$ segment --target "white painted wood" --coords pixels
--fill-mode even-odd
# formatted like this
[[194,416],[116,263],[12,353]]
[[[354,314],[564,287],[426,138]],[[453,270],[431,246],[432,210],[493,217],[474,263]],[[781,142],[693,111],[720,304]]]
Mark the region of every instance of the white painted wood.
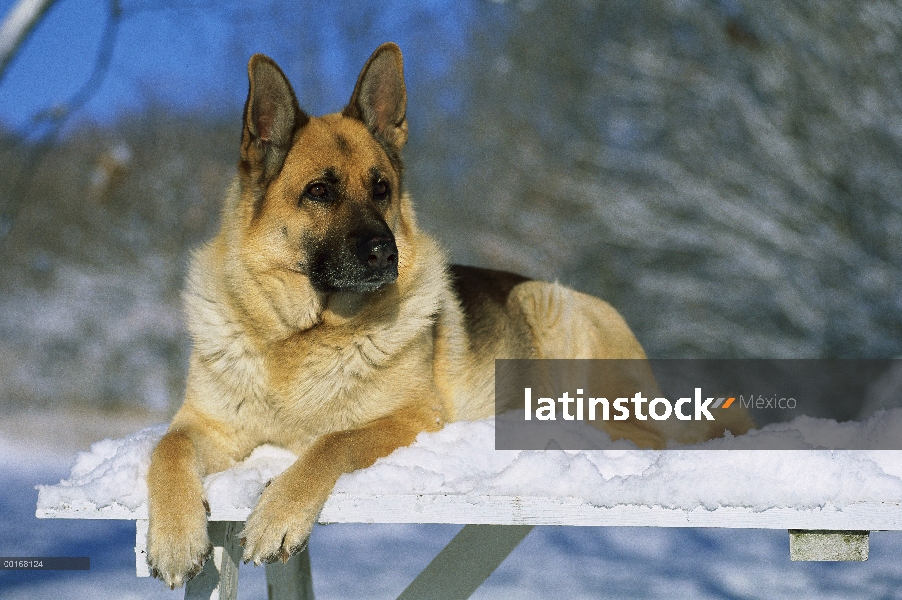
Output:
[[[559,498],[512,496],[426,495],[354,495],[336,492],[327,501],[318,519],[324,523],[438,523],[615,526],[693,527],[845,530],[902,530],[902,502],[861,502],[842,507],[828,505],[814,509],[808,508],[776,507],[760,510],[742,507],[695,508],[691,509],[623,504],[609,507],[596,506],[577,498]],[[89,505],[37,510],[38,518],[147,519],[146,505],[133,511],[121,506],[98,508]],[[249,508],[224,510],[213,505],[210,520],[215,521],[245,521],[251,512]]]
[[98,507],[92,503],[88,502],[82,504],[68,504],[63,506],[51,508],[38,508],[35,514],[37,518],[91,519],[148,520],[148,513],[146,503],[135,509],[131,509],[122,505],[116,504],[110,506]]
[[149,523],[147,519],[138,519],[136,522],[136,541],[135,545],[136,565],[136,573],[137,577],[150,577],[149,566],[147,563],[147,556],[146,552],[147,544],[147,535]]
[[743,507],[721,507],[709,510],[699,506],[691,510],[635,505],[621,505],[610,507],[595,506],[577,498],[520,497],[516,496],[469,496],[455,495],[354,497],[342,494],[333,494],[318,517],[320,522],[507,524],[553,525],[690,527],[756,528],[777,529],[884,530],[902,530],[902,505],[898,503],[858,503],[840,508],[828,505],[819,509],[775,508],[759,510]]
[[208,526],[208,533],[214,548],[213,554],[206,562],[202,571],[188,582],[185,587],[185,600],[237,600],[238,570],[242,551],[237,535],[241,530],[244,523],[228,521],[230,522],[210,522]]
[[314,600],[309,551],[309,547],[291,557],[286,564],[278,563],[266,564],[267,600]]

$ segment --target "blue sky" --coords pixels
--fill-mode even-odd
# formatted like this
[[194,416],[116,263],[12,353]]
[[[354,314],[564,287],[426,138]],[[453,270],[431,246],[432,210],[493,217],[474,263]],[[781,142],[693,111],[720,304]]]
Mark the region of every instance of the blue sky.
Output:
[[[169,2],[165,0],[125,0],[110,69],[94,97],[72,120],[109,122],[121,113],[136,110],[155,102],[180,110],[200,110],[222,115],[239,114],[246,90],[246,60],[254,51],[273,55],[296,85],[312,72],[321,81],[311,89],[296,89],[302,104],[314,113],[336,110],[345,99],[368,52],[387,39],[423,47],[422,32],[430,32],[430,52],[408,63],[408,70],[425,70],[424,76],[439,76],[449,68],[451,56],[464,50],[465,31],[474,3],[437,0],[430,2],[368,2],[359,4],[316,2]],[[109,11],[107,2],[95,0],[59,0],[25,42],[0,84],[0,124],[27,134],[36,115],[66,101],[90,78]],[[7,15],[15,0],[0,0],[0,14]]]
[[[118,33],[111,66],[103,84],[81,115],[107,121],[119,112],[152,99],[190,107],[210,94],[210,85],[224,68],[220,51],[227,29],[214,18],[195,11],[190,22],[181,21],[165,10],[132,12],[127,7]],[[90,76],[98,51],[108,12],[106,3],[86,0],[60,0],[48,13],[23,46],[0,85],[0,120],[8,127],[23,131],[35,115],[59,103],[66,102]],[[1,5],[4,16],[13,4],[12,0],[2,0]]]

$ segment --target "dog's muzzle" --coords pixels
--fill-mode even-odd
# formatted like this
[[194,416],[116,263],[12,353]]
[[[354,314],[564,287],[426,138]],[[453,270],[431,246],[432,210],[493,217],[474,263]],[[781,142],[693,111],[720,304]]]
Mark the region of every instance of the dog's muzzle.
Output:
[[399,256],[394,237],[385,227],[356,236],[348,236],[342,240],[336,236],[332,236],[332,242],[340,240],[344,244],[323,245],[310,252],[309,274],[311,281],[316,289],[323,292],[372,292],[397,281]]

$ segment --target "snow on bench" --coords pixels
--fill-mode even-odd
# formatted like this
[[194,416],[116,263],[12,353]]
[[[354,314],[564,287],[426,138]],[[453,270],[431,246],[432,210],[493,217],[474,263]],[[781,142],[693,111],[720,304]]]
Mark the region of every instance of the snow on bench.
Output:
[[[401,448],[368,469],[342,476],[319,516],[320,523],[459,523],[468,525],[411,585],[403,598],[429,597],[430,590],[448,590],[447,576],[458,577],[463,599],[477,587],[535,525],[561,525],[762,528],[790,530],[791,557],[795,560],[866,560],[868,531],[902,529],[902,451],[870,450],[816,450],[828,440],[855,440],[854,447],[867,447],[867,440],[902,428],[902,409],[877,413],[864,423],[845,423],[802,417],[788,424],[773,424],[744,436],[668,451],[642,451],[622,441],[611,445],[605,435],[576,423],[571,435],[596,437],[613,450],[494,451],[494,420],[454,423],[436,433],[422,433],[411,447]],[[136,569],[139,576],[149,576],[144,554],[147,527],[146,476],[151,451],[167,428],[163,425],[147,428],[121,440],[102,440],[78,456],[69,478],[56,485],[38,487],[37,518],[133,519],[137,522]],[[281,448],[263,445],[235,467],[205,478],[216,557],[208,563],[214,573],[205,579],[206,570],[188,584],[187,597],[231,597],[241,550],[233,538],[261,494],[264,484],[291,464],[296,456]],[[301,580],[310,592],[307,553],[280,570],[281,565],[266,568],[270,585],[287,588]],[[746,450],[755,445],[754,436],[771,436],[799,450]],[[461,566],[455,545],[481,546],[471,553],[488,573],[474,573],[473,564]],[[291,598],[313,597],[294,592]]]

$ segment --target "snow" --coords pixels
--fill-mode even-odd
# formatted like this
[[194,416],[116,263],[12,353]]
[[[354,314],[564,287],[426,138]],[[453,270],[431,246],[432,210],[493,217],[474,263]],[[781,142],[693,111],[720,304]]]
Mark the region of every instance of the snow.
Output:
[[[166,425],[157,425],[142,430],[123,439],[115,440],[105,439],[92,444],[90,452],[80,452],[68,478],[56,486],[39,486],[39,507],[42,498],[57,498],[61,503],[77,498],[85,503],[90,503],[100,507],[116,503],[134,509],[146,502],[147,496],[146,476],[152,450],[166,430]],[[64,490],[72,490],[72,495],[68,495]],[[57,497],[52,490],[59,490]]]
[[[872,532],[867,563],[790,563],[786,530],[646,527],[566,527],[538,526],[472,597],[528,599],[559,597],[588,600],[600,596],[618,600],[667,597],[675,600],[766,597],[836,599],[897,597],[902,585],[902,534],[894,531]],[[106,432],[132,432],[143,426],[121,417],[95,416],[79,437],[71,415],[53,412],[38,420],[35,414],[4,420],[6,434],[0,434],[0,538],[4,556],[91,556],[92,570],[84,572],[0,572],[0,598],[9,599],[94,597],[104,599],[183,598],[184,589],[169,591],[159,580],[135,577],[134,521],[35,518],[36,483],[51,483],[70,473],[75,450],[86,442],[47,445],[62,438],[96,439]],[[316,597],[395,598],[461,528],[453,524],[342,523],[314,527],[310,545]],[[454,424],[385,459],[370,469],[343,478],[339,485],[382,485],[374,475],[410,472],[412,464],[420,467],[424,490],[442,485],[430,463],[439,463],[437,441],[461,445],[458,452],[441,457],[443,476],[462,484],[464,466],[488,472],[509,466],[520,453],[491,452],[491,422]],[[93,471],[105,463],[111,471],[138,472],[134,487],[140,486],[150,447],[165,429],[161,426],[99,446],[80,459],[77,480],[69,474],[70,488],[54,492],[72,496],[79,485],[91,485],[94,500],[123,491],[101,490],[103,477],[91,481],[82,468]],[[633,451],[605,451],[605,481],[642,474],[652,453]],[[266,478],[294,458],[276,448],[260,448],[254,460],[244,461],[244,476]],[[242,566],[238,597],[263,600],[267,597],[263,569]],[[896,452],[869,452],[868,459],[888,473],[899,471]],[[208,487],[227,484],[227,478],[239,475],[234,470],[208,478]],[[694,452],[697,460],[739,454],[731,451]],[[28,425],[36,422],[57,436],[36,435]],[[479,454],[464,461],[465,443],[479,448]],[[594,453],[547,452],[547,458]],[[252,462],[260,469],[267,463],[272,471],[255,473]],[[127,469],[123,466],[126,459],[134,463]]]
[[[762,511],[776,507],[812,509],[828,505],[838,508],[861,502],[897,502],[902,496],[902,451],[868,450],[746,450],[754,436],[768,436],[799,448],[819,448],[819,441],[840,437],[856,447],[874,440],[875,432],[893,431],[902,421],[902,409],[876,413],[864,423],[837,423],[831,420],[803,417],[789,423],[770,425],[750,434],[667,451],[628,449],[627,443],[614,450],[556,450],[536,451],[494,450],[494,420],[451,423],[439,432],[420,434],[413,445],[399,449],[367,469],[341,476],[334,491],[358,495],[474,495],[567,498],[577,497],[595,506],[610,507],[626,504],[691,510],[696,508],[741,507]],[[79,455],[69,477],[56,485],[39,485],[38,510],[60,510],[67,506],[124,507],[134,512],[145,507],[147,494],[145,481],[151,449],[165,432],[165,425],[156,425],[119,440],[101,440]],[[207,477],[204,482],[212,512],[253,507],[267,481],[284,471],[297,457],[280,447],[262,446],[233,468]],[[574,429],[571,434],[607,437],[594,430]]]

